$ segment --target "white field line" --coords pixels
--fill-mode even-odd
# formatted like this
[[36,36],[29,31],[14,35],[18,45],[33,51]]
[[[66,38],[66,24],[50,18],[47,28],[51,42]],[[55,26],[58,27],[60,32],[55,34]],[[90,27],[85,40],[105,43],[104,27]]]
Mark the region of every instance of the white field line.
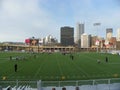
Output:
[[39,74],[42,68],[46,61],[47,60],[43,60],[43,61],[39,68],[38,67],[38,71],[37,69],[36,72],[34,76],[34,78]]
[[60,60],[57,60],[58,59],[57,56],[56,56],[57,63],[59,68],[60,74],[63,75],[63,73],[60,65],[58,61]]

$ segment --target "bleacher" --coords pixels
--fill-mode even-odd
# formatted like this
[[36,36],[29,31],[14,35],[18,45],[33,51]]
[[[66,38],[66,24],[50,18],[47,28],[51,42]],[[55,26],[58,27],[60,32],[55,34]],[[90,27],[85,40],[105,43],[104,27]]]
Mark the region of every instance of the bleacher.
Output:
[[0,90],[37,90],[37,88],[34,88],[36,89],[29,87],[31,86],[20,86],[16,87],[18,86],[10,87],[12,86],[9,86],[5,87],[0,87]]

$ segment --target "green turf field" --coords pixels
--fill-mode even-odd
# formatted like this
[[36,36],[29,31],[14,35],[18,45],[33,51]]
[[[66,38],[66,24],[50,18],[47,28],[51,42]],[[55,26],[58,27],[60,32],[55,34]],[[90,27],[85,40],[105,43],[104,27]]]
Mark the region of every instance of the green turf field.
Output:
[[[70,54],[64,55],[63,55],[60,53],[56,53],[50,54],[46,53],[42,54],[41,53],[37,54],[27,53],[23,53],[5,52],[0,52],[0,80],[45,80],[49,81],[50,79],[51,81],[58,80],[76,80],[93,79],[97,79],[116,78],[120,78],[120,56],[118,55],[107,54],[97,53],[73,53],[74,58],[73,61],[70,57]],[[16,73],[14,70],[14,65],[17,64],[18,66],[18,70]],[[106,55],[108,58],[109,59],[107,63],[106,64],[105,59]],[[97,63],[97,59],[100,59],[101,63],[99,64]],[[14,60],[10,60],[10,56],[12,56]],[[14,58],[19,57],[20,60],[17,60]],[[35,56],[36,54],[36,58]]]

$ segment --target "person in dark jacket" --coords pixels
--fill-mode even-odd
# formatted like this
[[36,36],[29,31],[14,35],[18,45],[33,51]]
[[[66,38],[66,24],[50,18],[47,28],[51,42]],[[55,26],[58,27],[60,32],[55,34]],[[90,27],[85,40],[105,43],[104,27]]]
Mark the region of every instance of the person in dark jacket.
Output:
[[108,57],[106,57],[105,61],[108,62]]
[[16,64],[15,63],[14,68],[15,72],[17,72],[18,65]]

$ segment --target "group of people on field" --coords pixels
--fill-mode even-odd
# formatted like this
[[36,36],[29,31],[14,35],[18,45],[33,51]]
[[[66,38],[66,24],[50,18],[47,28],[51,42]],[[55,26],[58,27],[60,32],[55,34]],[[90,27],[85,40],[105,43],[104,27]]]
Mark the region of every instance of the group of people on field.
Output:
[[[101,62],[101,60],[99,59],[97,59],[97,63],[100,64]],[[105,57],[105,61],[107,64],[108,60],[108,57]]]

